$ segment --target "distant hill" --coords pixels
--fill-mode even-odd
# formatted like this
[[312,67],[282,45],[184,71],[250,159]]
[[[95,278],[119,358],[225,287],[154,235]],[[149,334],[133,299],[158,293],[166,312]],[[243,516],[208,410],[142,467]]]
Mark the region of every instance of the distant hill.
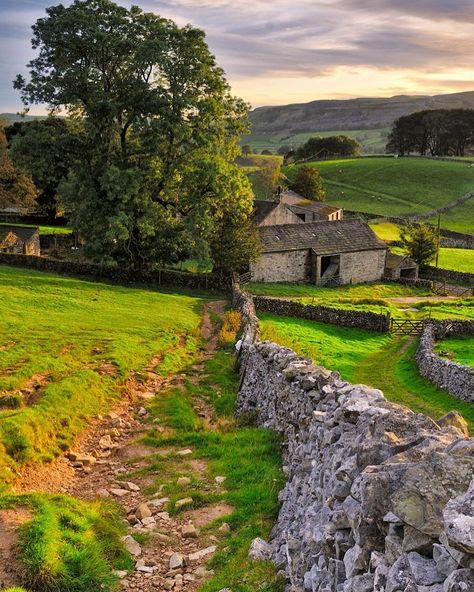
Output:
[[410,96],[402,95],[389,98],[363,98],[344,100],[318,100],[307,103],[257,108],[251,112],[250,117],[252,124],[252,135],[264,133],[286,133],[290,135],[308,132],[343,130],[358,130],[382,128],[389,126],[399,117],[424,109],[455,108],[474,108],[474,91],[444,95],[430,96]]
[[45,119],[47,116],[38,116],[28,115],[22,116],[15,113],[0,113],[0,120],[6,121],[8,123],[12,123],[22,121],[32,121],[40,119]]

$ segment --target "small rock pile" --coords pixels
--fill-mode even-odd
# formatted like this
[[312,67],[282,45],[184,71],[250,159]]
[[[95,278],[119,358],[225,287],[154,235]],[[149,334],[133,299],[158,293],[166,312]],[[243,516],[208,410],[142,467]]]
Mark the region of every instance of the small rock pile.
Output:
[[255,557],[271,555],[286,579],[288,592],[474,592],[474,440],[468,437],[466,421],[455,412],[437,422],[387,401],[380,390],[344,382],[338,374],[314,365],[291,350],[269,342],[243,345],[240,358],[242,379],[236,411],[257,416],[259,424],[282,433],[284,445],[284,468],[288,483],[280,494],[281,509],[268,547],[255,541],[250,553]]

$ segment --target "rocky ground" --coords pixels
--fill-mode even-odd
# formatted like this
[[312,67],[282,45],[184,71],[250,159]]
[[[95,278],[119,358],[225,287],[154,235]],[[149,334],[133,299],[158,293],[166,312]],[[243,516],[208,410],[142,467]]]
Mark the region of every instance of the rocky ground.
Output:
[[[166,459],[173,461],[175,485],[184,489],[191,482],[190,475],[199,475],[208,490],[222,491],[225,486],[225,475],[207,478],[205,461],[193,458],[193,449],[158,448],[139,443],[140,438],[150,431],[147,403],[166,388],[182,383],[187,376],[181,374],[165,380],[153,370],[156,364],[153,360],[147,370],[147,380],[140,383],[131,379],[129,387],[129,399],[121,402],[110,414],[98,418],[67,455],[47,466],[25,471],[16,484],[15,490],[20,492],[37,491],[66,493],[82,499],[112,498],[120,505],[127,522],[128,532],[123,541],[135,561],[135,569],[129,573],[118,572],[123,590],[138,590],[145,592],[171,590],[194,591],[213,573],[206,568],[206,563],[214,553],[220,540],[229,530],[227,523],[220,521],[220,526],[213,529],[205,528],[208,524],[232,512],[232,508],[222,502],[191,510],[193,499],[184,495],[174,506],[183,510],[173,516],[166,510],[169,498],[162,493],[163,484],[159,485],[160,475],[149,471],[150,463]],[[225,302],[210,302],[204,310],[202,332],[206,345],[198,362],[192,368],[191,382],[198,380],[204,361],[212,356],[216,348],[217,336],[211,316],[223,314]],[[3,565],[9,567],[0,572],[0,584],[7,585],[15,584],[15,527],[4,512],[0,517],[0,526],[10,523],[10,527],[4,526],[0,551]],[[204,401],[195,400],[195,409],[208,426],[212,427],[212,414]],[[162,434],[166,428],[155,422],[151,428]]]

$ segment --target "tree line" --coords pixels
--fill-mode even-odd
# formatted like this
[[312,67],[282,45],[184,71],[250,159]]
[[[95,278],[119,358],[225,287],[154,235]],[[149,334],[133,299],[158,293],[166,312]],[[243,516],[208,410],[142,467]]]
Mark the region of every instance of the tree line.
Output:
[[401,117],[394,122],[386,148],[387,153],[395,153],[401,156],[413,154],[436,156],[457,156],[462,157],[474,149],[474,110],[468,109],[439,109],[437,110],[425,110]]

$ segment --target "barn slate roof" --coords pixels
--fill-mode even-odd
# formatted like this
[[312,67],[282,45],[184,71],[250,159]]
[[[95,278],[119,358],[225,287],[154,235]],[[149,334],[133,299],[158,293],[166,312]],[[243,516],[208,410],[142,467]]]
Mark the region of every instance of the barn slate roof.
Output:
[[25,243],[34,238],[39,231],[38,227],[25,227],[5,225],[0,225],[0,240],[6,237],[10,232],[16,235],[21,240]]
[[335,213],[341,210],[342,208],[337,207],[317,201],[310,200],[291,190],[285,190],[278,196],[284,204],[285,202],[290,208],[290,209],[296,213],[304,213],[305,211],[309,211],[321,215],[327,216]]
[[262,253],[293,251],[311,249],[318,255],[328,255],[349,252],[372,250],[388,249],[387,244],[377,237],[365,221],[361,220],[339,220],[335,221],[321,221],[297,225],[290,224],[273,226],[260,227],[259,230],[262,247]]

